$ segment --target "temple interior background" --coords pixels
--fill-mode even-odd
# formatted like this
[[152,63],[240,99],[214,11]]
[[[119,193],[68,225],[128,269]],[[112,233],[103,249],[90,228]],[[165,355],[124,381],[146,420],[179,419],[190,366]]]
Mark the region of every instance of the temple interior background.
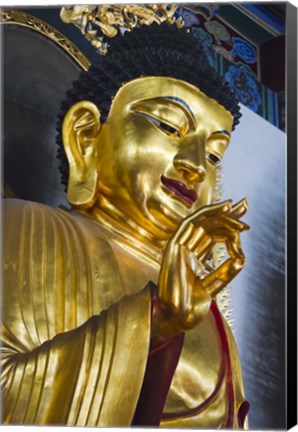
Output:
[[[211,63],[229,82],[239,95],[243,116],[240,124],[233,135],[232,142],[224,163],[224,198],[231,198],[235,201],[247,196],[249,200],[249,211],[245,219],[253,228],[244,236],[243,245],[247,258],[246,268],[232,284],[228,311],[239,349],[247,398],[250,402],[249,427],[255,429],[284,428],[286,423],[285,396],[285,196],[286,121],[285,114],[285,38],[288,7],[285,2],[271,3],[182,4],[179,11],[193,35],[204,44]],[[3,69],[4,74],[3,89],[3,147],[4,181],[2,193],[4,197],[15,197],[44,203],[53,206],[68,206],[64,189],[61,185],[56,156],[55,132],[55,119],[65,92],[80,71],[98,58],[97,52],[75,27],[63,23],[59,16],[60,8],[56,7],[2,9]]]

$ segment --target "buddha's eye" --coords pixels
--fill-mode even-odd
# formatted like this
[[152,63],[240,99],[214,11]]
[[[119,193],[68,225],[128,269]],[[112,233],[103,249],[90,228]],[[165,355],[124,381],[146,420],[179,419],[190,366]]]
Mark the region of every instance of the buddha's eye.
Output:
[[141,115],[149,120],[150,122],[154,124],[165,133],[170,136],[175,137],[180,137],[180,133],[178,129],[173,126],[172,126],[167,123],[163,122],[156,118],[150,115],[143,113],[139,112],[138,114]]
[[212,154],[214,153],[206,152],[206,155],[209,160],[214,164],[217,165],[220,161],[220,157],[219,159],[216,155]]
[[159,122],[158,126],[163,130],[171,135],[174,135],[178,137],[180,136],[179,131],[173,127],[163,122]]

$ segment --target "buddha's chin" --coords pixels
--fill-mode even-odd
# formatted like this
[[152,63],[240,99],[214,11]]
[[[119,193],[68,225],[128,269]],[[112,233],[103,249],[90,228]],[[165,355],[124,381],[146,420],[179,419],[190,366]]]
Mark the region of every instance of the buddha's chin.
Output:
[[116,220],[121,223],[125,220],[125,224],[131,228],[135,235],[147,238],[158,246],[162,242],[167,241],[172,234],[176,231],[179,225],[184,218],[193,212],[194,205],[192,206],[162,191],[156,191],[150,198],[133,205],[131,199],[127,205],[123,201],[119,206],[119,200],[112,199],[111,197],[102,195],[100,200],[96,203],[101,215],[107,214],[111,218]]
[[182,220],[188,215],[192,212],[189,207],[177,201],[173,202],[172,198],[166,197],[168,198],[161,202],[153,200],[150,200],[147,204],[145,212],[147,217],[150,221],[150,224],[154,226],[155,235],[159,237],[159,240],[167,240],[177,229]]

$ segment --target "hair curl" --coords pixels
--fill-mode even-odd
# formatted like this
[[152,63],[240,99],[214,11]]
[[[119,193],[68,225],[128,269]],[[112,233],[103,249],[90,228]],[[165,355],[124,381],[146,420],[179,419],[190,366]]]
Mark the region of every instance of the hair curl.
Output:
[[136,28],[131,32],[127,32],[123,35],[119,34],[110,40],[108,56],[99,57],[98,64],[92,65],[87,72],[81,72],[79,79],[73,82],[73,87],[66,92],[66,98],[61,104],[61,110],[58,117],[57,126],[58,135],[56,141],[59,146],[58,155],[60,162],[61,182],[66,186],[68,182],[69,167],[63,146],[61,132],[63,120],[69,108],[77,102],[83,100],[89,100],[96,104],[101,110],[101,121],[105,121],[108,115],[113,97],[124,83],[142,76],[162,76],[171,77],[185,81],[197,87],[208,96],[215,99],[233,115],[233,130],[239,122],[241,116],[238,97],[235,92],[230,86],[209,64],[207,56],[203,47],[186,29],[179,29],[174,25],[164,23],[160,25],[154,24],[149,27]]

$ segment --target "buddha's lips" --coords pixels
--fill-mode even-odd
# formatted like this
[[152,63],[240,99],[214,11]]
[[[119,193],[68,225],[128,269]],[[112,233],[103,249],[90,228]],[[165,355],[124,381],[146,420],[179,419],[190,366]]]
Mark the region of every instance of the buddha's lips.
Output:
[[161,177],[161,181],[162,183],[169,191],[185,201],[189,204],[191,205],[198,199],[196,191],[192,189],[188,189],[184,183],[177,180],[168,178],[162,175]]

